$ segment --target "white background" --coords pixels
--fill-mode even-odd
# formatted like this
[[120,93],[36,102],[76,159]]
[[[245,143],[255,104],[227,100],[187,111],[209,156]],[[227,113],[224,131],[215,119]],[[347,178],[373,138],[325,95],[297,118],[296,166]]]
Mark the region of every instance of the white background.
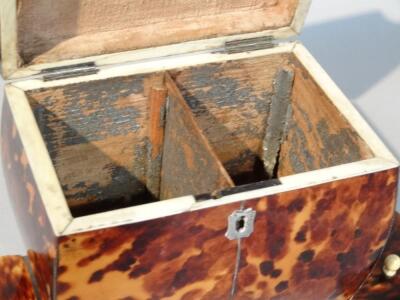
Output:
[[[400,111],[400,0],[314,0],[304,29],[300,39],[317,59],[380,135],[395,154],[400,159]],[[24,254],[25,250],[11,209],[2,174],[0,170],[0,255],[13,254]]]

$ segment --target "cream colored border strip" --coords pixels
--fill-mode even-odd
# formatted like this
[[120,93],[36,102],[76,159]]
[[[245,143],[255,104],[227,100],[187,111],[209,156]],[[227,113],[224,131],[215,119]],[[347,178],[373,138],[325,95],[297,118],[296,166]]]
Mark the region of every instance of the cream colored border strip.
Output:
[[[282,185],[234,195],[215,200],[210,200],[197,203],[192,196],[183,197],[99,214],[76,218],[69,224],[71,219],[67,204],[48,154],[28,102],[22,91],[16,88],[7,87],[8,94],[12,90],[17,94],[12,95],[14,107],[13,111],[19,129],[24,135],[23,141],[27,147],[35,178],[48,177],[48,183],[42,179],[38,180],[42,196],[52,222],[58,234],[67,235],[80,232],[150,220],[172,215],[241,201],[245,199],[260,197],[302,188],[328,182],[376,172],[398,167],[398,163],[339,89],[303,46],[293,43],[289,43],[272,49],[256,51],[251,53],[228,54],[212,53],[196,53],[170,57],[157,60],[146,60],[125,65],[115,65],[109,68],[104,68],[98,74],[81,78],[76,78],[51,82],[43,82],[39,80],[30,80],[13,83],[17,87],[26,90],[70,84],[79,82],[103,79],[184,67],[222,61],[243,59],[268,55],[276,53],[294,53],[338,109],[345,116],[360,135],[371,148],[377,158],[281,178]],[[69,225],[65,230],[59,231],[65,225]],[[52,195],[50,187],[54,189]]]
[[200,52],[178,55],[155,59],[146,59],[119,65],[110,65],[112,66],[102,68],[97,74],[83,77],[78,77],[60,80],[43,82],[45,81],[38,79],[25,80],[11,83],[15,86],[23,90],[30,90],[42,88],[48,88],[58,86],[62,86],[87,81],[100,80],[115,77],[123,77],[138,74],[142,74],[168,70],[211,63],[221,62],[229,60],[236,60],[252,58],[281,53],[291,53],[296,43],[286,43],[273,48],[251,52],[233,54],[206,52]]
[[18,67],[18,62],[17,35],[17,7],[16,0],[0,0],[0,12],[1,34],[1,53],[2,59],[3,77],[8,78]]
[[71,222],[72,217],[65,198],[53,165],[46,147],[38,127],[31,108],[25,95],[24,91],[8,85],[6,91],[7,100],[10,106],[14,119],[17,128],[35,180],[45,208],[54,232],[56,235],[60,235]]
[[310,8],[312,0],[300,0],[296,12],[295,16],[292,23],[290,27],[291,27],[294,32],[295,36],[296,35],[300,34],[305,22],[305,20]]
[[294,54],[305,67],[316,82],[325,93],[330,100],[338,109],[349,122],[356,131],[373,152],[375,156],[383,158],[397,164],[397,160],[387,148],[348,99],[337,86],[315,59],[303,45],[297,44],[294,49]]
[[325,183],[363,175],[390,169],[397,167],[397,164],[380,158],[375,158],[354,163],[294,175],[281,178],[282,184],[275,186],[247,192],[240,193],[214,200],[209,200],[200,202],[196,202],[194,197],[190,196],[157,202],[134,207],[117,210],[84,217],[75,218],[62,235],[67,235],[99,229],[112,227],[146,221],[187,212],[210,208],[233,203],[238,203],[244,200],[253,199],[290,191],[309,187]]

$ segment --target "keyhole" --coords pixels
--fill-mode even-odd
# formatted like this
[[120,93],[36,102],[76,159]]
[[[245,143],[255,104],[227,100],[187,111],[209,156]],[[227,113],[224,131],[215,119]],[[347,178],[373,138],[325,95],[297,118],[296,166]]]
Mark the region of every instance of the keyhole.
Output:
[[243,215],[238,221],[237,219],[236,226],[236,230],[239,232],[243,232],[245,229],[245,225],[246,219]]
[[253,233],[254,227],[254,221],[256,216],[256,212],[250,208],[245,210],[238,210],[233,212],[228,218],[228,226],[227,231],[225,235],[229,240],[236,240],[249,237]]

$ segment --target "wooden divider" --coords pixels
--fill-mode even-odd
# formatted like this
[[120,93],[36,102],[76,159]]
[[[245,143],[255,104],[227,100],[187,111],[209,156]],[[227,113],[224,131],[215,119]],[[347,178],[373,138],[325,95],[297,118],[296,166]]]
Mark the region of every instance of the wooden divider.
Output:
[[146,187],[155,199],[159,199],[160,195],[160,178],[162,163],[163,149],[164,137],[167,90],[165,86],[165,73],[157,74],[153,76],[151,85],[148,96],[149,100],[149,143],[147,169]]
[[198,195],[212,192],[226,188],[234,187],[234,183],[212,149],[208,141],[198,126],[191,110],[184,99],[172,78],[167,73],[166,78],[166,84],[169,100],[166,121],[161,179],[161,186],[160,199],[167,199],[188,195]]

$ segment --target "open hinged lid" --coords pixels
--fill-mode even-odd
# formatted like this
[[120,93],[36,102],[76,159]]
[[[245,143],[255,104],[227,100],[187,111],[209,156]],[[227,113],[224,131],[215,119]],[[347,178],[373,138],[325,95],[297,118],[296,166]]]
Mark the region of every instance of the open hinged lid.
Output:
[[105,65],[197,51],[223,48],[226,42],[266,37],[281,39],[296,35],[300,31],[311,0],[144,0],[6,0],[1,2],[1,30],[3,77],[8,78],[18,78],[38,74],[44,70],[79,64],[100,67]]

